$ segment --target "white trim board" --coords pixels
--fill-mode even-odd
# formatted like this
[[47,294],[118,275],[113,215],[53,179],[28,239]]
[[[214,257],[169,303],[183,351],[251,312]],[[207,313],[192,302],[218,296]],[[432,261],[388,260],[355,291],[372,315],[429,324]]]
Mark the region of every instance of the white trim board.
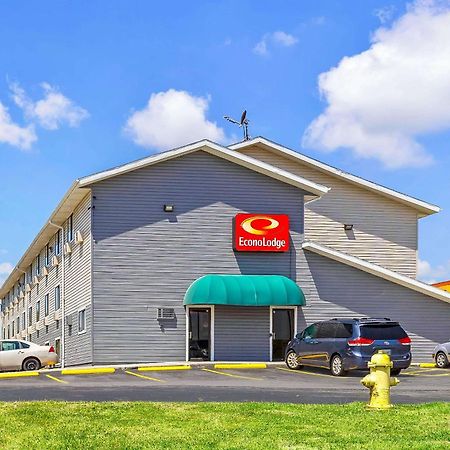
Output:
[[239,150],[252,145],[261,144],[268,150],[272,152],[281,154],[292,160],[296,160],[320,171],[345,180],[360,187],[367,189],[411,207],[417,210],[420,218],[426,216],[439,212],[440,208],[437,206],[377,184],[331,166],[278,144],[271,141],[263,137],[258,137],[251,140],[234,144],[227,147],[233,150]]
[[316,196],[320,196],[328,192],[329,188],[268,164],[248,156],[232,150],[207,140],[204,140],[179,148],[154,155],[134,162],[79,179],[79,187],[86,187],[94,183],[139,169],[195,152],[201,150],[250,169],[257,172],[299,188]]
[[304,242],[302,248],[328,258],[347,265],[373,275],[431,297],[450,303],[450,293],[434,287],[420,281],[405,276],[393,271],[361,259],[313,242]]

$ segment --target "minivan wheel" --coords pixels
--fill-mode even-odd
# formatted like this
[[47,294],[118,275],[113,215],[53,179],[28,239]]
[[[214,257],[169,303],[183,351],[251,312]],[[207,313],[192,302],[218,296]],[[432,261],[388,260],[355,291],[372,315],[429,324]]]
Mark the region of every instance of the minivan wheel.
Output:
[[346,372],[344,369],[343,365],[343,361],[340,355],[334,355],[331,360],[330,367],[331,372],[333,376],[342,376],[346,374]]
[[290,350],[286,356],[285,361],[286,364],[289,369],[293,370],[300,369],[302,366],[299,364],[296,353],[292,350]]
[[447,357],[444,352],[438,352],[435,357],[436,366],[439,368],[444,368],[448,366],[449,364],[448,358]]
[[23,370],[28,371],[32,371],[39,370],[41,366],[40,362],[38,359],[34,358],[28,358],[28,359],[24,361],[22,366]]

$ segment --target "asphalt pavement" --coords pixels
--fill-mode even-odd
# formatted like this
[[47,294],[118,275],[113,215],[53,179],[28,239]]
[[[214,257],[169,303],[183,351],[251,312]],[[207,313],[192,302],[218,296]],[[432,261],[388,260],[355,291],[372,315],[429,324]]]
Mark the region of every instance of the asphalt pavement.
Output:
[[[365,372],[353,372],[345,377],[333,377],[326,370],[316,369],[306,369],[299,371],[292,371],[282,366],[271,366],[265,369],[225,370],[210,367],[194,367],[190,370],[139,372],[135,370],[118,370],[113,374],[79,375],[62,375],[57,372],[43,373],[36,377],[0,379],[0,401],[28,401],[51,400],[78,401],[144,401],[221,402],[225,401],[240,402],[334,403],[344,403],[368,400],[369,391],[359,383]],[[400,384],[391,390],[393,403],[412,403],[442,401],[450,401],[450,369],[428,369],[410,368],[399,376]]]

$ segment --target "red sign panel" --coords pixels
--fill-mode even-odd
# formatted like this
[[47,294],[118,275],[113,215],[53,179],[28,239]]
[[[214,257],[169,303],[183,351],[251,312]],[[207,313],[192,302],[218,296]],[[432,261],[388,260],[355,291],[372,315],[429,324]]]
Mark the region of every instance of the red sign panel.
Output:
[[237,251],[278,252],[284,252],[289,250],[289,217],[285,215],[249,214],[237,214],[235,218],[234,233],[234,249]]

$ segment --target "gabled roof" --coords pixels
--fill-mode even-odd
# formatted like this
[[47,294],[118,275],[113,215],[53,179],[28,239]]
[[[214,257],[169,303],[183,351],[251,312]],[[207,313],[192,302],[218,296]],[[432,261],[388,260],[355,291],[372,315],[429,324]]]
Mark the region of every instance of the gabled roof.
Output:
[[400,274],[391,270],[385,268],[361,259],[338,251],[314,242],[307,241],[303,243],[302,248],[328,258],[347,265],[373,275],[423,294],[450,303],[450,293],[427,284]]
[[315,197],[320,196],[328,192],[329,188],[263,162],[215,143],[208,140],[203,140],[179,148],[154,155],[108,170],[79,179],[79,187],[85,187],[97,182],[172,159],[195,152],[200,150],[214,155],[275,179],[294,186],[303,190]]
[[437,206],[396,191],[367,180],[323,163],[305,155],[271,141],[263,137],[256,137],[256,138],[238,143],[229,146],[230,149],[239,150],[252,145],[261,145],[269,151],[284,155],[286,158],[297,161],[325,173],[381,195],[408,206],[418,211],[419,217],[427,216],[439,212],[440,208]]
[[203,140],[182,147],[153,155],[124,165],[75,180],[47,221],[6,280],[0,288],[0,301],[14,285],[26,269],[33,261],[42,249],[57,231],[55,225],[62,226],[89,191],[90,186],[94,183],[146,167],[198,151],[204,151],[277,180],[299,188],[306,192],[305,200],[319,197],[328,192],[329,188],[270,165],[207,140]]

